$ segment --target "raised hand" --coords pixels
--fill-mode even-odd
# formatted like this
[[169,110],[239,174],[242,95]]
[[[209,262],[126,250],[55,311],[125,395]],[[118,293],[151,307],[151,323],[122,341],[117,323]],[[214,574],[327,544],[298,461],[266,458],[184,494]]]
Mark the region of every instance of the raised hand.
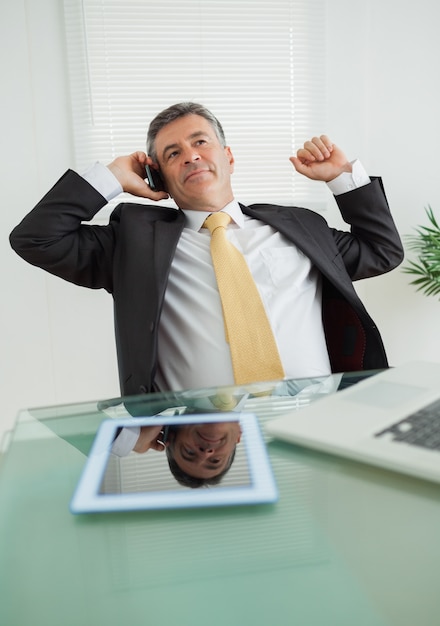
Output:
[[304,143],[303,148],[299,149],[296,156],[289,157],[297,172],[311,179],[329,182],[338,176],[343,172],[352,172],[352,167],[342,150],[332,143],[326,135],[322,135],[319,137],[314,137],[310,140]]
[[164,451],[166,446],[162,441],[161,432],[164,426],[158,425],[153,426],[142,426],[140,430],[140,434],[138,439],[133,449],[136,453],[142,453],[146,452],[150,449],[153,449],[157,451]]
[[157,201],[170,197],[166,192],[160,191],[152,191],[145,179],[146,177],[145,168],[146,164],[153,165],[152,161],[144,152],[138,151],[126,156],[122,156],[118,157],[107,166],[118,180],[124,191],[136,196],[148,198]]

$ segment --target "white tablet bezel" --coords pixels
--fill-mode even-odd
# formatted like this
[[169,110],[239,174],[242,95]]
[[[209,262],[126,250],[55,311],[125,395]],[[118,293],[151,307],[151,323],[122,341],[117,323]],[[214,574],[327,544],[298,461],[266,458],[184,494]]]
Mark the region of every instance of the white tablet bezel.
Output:
[[[82,474],[70,504],[71,513],[82,513],[203,507],[234,505],[244,505],[275,502],[278,498],[278,493],[267,451],[256,416],[249,413],[211,413],[174,416],[159,415],[155,416],[104,420],[99,428]],[[113,441],[119,428],[141,426],[183,424],[215,422],[239,421],[242,431],[241,443],[245,448],[250,480],[248,485],[242,486],[190,489],[181,489],[153,492],[110,494],[100,494],[99,491],[108,462]]]

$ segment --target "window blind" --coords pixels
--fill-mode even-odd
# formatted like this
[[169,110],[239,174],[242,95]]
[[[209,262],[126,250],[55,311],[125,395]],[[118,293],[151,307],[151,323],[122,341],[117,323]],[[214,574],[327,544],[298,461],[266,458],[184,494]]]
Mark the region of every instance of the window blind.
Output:
[[325,185],[311,182],[296,173],[288,159],[308,138],[326,131],[326,75],[325,60],[326,0],[186,0],[182,2],[178,0],[64,0],[64,6],[76,169],[80,171],[96,160],[107,163],[117,156],[144,149],[147,125],[159,111],[174,103],[189,100],[204,104],[219,118],[236,161],[233,185],[236,198],[244,203],[261,202],[303,205],[324,209],[327,196]]

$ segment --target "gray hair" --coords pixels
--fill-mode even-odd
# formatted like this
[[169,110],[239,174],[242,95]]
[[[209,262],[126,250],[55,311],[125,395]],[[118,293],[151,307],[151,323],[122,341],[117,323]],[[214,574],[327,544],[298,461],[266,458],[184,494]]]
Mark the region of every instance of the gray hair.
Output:
[[197,115],[206,119],[210,124],[215,132],[220,143],[224,147],[226,147],[226,141],[223,129],[218,119],[204,106],[193,102],[183,102],[171,106],[159,113],[152,121],[149,126],[147,136],[147,153],[157,164],[157,155],[155,143],[157,135],[162,128],[177,119],[189,115]]

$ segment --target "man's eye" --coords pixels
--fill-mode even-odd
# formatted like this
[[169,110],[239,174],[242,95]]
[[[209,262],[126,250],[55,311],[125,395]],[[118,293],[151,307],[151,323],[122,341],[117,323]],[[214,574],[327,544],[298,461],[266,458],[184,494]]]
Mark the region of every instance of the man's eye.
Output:
[[194,452],[193,450],[188,448],[185,448],[183,449],[186,455],[187,454],[189,456],[194,456]]

